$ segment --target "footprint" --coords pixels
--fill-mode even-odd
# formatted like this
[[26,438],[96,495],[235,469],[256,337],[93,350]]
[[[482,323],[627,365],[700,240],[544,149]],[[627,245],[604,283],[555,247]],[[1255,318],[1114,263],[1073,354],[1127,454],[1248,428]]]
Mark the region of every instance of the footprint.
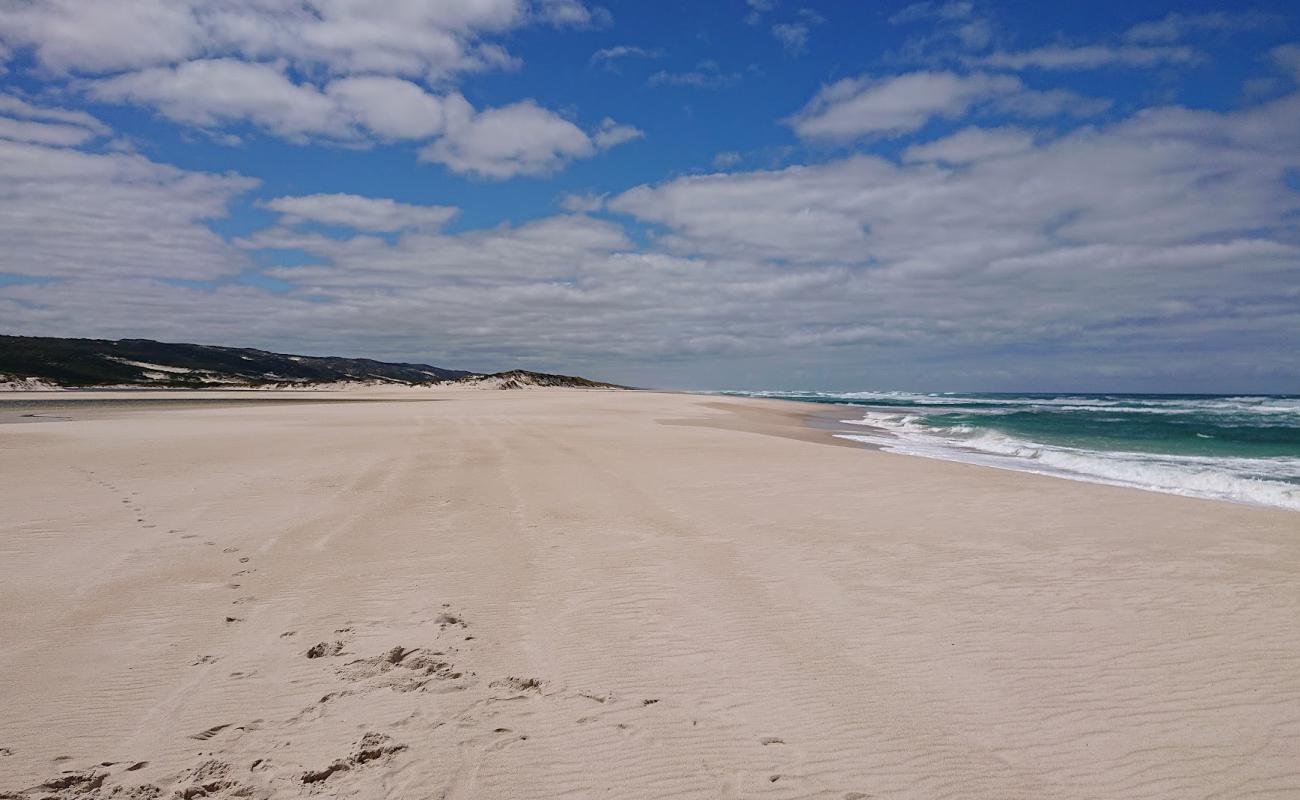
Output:
[[338,655],[343,651],[344,645],[341,641],[327,642],[322,641],[311,647],[305,654],[307,658],[312,659]]
[[226,728],[230,727],[229,723],[214,726],[199,733],[190,736],[190,738],[203,741],[209,740]]
[[493,687],[502,687],[521,692],[533,692],[540,693],[545,682],[535,678],[525,678],[510,676],[507,678],[495,681],[490,684]]
[[325,768],[318,770],[310,770],[302,774],[301,781],[305,784],[318,783],[327,780],[336,773],[351,770],[371,762],[388,759],[397,753],[406,750],[407,746],[403,744],[392,743],[389,737],[383,734],[371,732],[364,735],[357,745],[356,751],[345,759],[338,759]]

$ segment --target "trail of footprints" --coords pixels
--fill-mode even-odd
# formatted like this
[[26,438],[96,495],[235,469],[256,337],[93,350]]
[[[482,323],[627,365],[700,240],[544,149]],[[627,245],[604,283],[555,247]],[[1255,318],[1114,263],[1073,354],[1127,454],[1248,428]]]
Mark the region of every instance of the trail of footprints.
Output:
[[[608,724],[612,736],[633,733],[638,714],[657,714],[663,699],[658,697],[615,698],[608,692],[570,690],[536,677],[509,675],[485,681],[465,665],[475,664],[478,641],[462,616],[445,606],[425,619],[429,642],[412,648],[398,643],[378,652],[353,652],[354,643],[362,638],[354,625],[340,628],[308,646],[297,630],[281,633],[282,657],[311,661],[327,690],[319,699],[286,719],[275,721],[221,722],[189,735],[196,745],[191,767],[142,781],[134,775],[149,766],[145,761],[101,762],[89,768],[65,769],[37,786],[0,792],[0,800],[49,800],[255,798],[345,795],[376,796],[377,787],[360,781],[382,778],[385,764],[401,765],[419,759],[446,761],[446,751],[431,752],[431,737],[443,724],[453,724],[459,737],[458,747],[475,749],[480,760],[510,742],[527,743],[530,714],[550,710],[560,717],[580,703],[601,707],[601,715],[573,717],[573,725]],[[339,702],[367,703],[384,700],[376,693],[397,693],[410,710],[409,719],[441,719],[432,725],[358,731],[349,749],[331,761],[314,765],[296,763],[290,744],[298,738],[309,738],[315,725],[354,725],[355,704],[345,713],[331,716],[331,708]],[[782,749],[786,741],[775,736],[754,736],[754,747]],[[757,783],[779,789],[785,775],[775,772]],[[517,712],[519,700],[558,705]],[[193,666],[217,663],[219,656],[207,655],[195,659]],[[858,791],[832,795],[852,800],[871,797]],[[459,779],[453,773],[448,787]]]

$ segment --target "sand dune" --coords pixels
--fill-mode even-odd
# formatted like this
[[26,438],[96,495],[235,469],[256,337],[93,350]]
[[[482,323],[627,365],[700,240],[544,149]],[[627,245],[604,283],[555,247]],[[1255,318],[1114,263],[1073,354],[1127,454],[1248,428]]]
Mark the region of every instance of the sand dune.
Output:
[[58,420],[0,427],[6,508],[0,523],[0,797],[798,798],[1155,798],[1300,796],[1300,520],[1298,515],[865,451],[803,426],[797,406],[655,393],[553,391],[522,393],[433,392],[390,402],[60,408]]

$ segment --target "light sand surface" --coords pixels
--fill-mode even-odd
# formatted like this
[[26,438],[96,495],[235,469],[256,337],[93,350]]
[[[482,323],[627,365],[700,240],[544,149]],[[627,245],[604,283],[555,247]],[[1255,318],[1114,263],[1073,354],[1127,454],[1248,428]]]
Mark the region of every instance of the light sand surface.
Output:
[[70,409],[67,420],[0,426],[0,790],[22,797],[779,798],[1300,798],[1300,515],[833,446],[789,404],[650,393],[541,392],[425,392],[423,401]]

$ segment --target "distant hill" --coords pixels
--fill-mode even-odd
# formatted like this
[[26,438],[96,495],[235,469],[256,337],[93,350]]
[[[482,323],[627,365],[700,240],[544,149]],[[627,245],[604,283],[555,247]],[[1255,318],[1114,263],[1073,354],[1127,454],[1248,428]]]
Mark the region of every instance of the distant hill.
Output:
[[165,343],[144,339],[104,340],[0,335],[0,386],[11,388],[84,388],[118,386],[166,388],[302,388],[338,383],[420,385],[432,385],[463,381],[466,385],[505,389],[544,386],[596,388],[623,388],[575,377],[551,375],[520,370],[489,375],[412,363],[392,363],[366,359],[289,355],[253,349],[178,343]]
[[542,387],[588,388],[622,389],[626,387],[594,381],[579,377],[541,373],[524,370],[512,370],[505,372],[483,375],[473,374],[459,378],[458,383],[478,386],[482,388],[515,389]]

